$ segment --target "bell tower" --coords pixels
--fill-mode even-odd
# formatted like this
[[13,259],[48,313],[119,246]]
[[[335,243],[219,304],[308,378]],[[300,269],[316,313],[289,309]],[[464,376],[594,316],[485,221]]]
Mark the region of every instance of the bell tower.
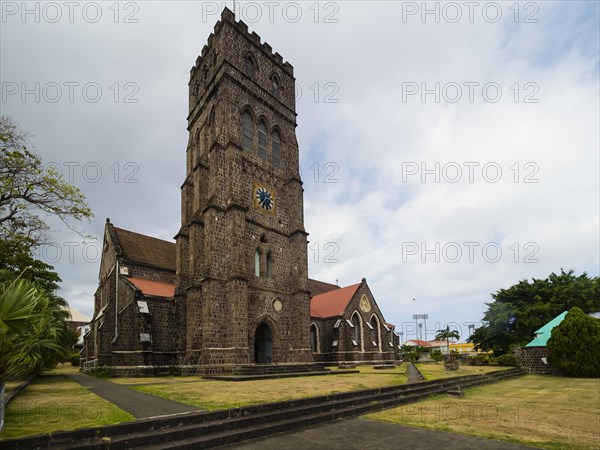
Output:
[[182,197],[181,228],[177,235],[176,316],[180,325],[178,347],[182,358],[180,363],[205,366],[205,371],[219,371],[222,366],[249,363],[307,363],[312,361],[309,336],[310,314],[307,265],[307,238],[303,218],[303,190],[299,172],[299,151],[296,137],[295,82],[292,66],[288,63],[255,33],[249,33],[246,26],[226,7],[190,73],[188,126],[189,138],[186,154],[186,177],[181,188]]

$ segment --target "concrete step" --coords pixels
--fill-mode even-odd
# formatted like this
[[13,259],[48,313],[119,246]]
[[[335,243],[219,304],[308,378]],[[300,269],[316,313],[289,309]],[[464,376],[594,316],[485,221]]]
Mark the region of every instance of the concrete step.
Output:
[[[290,404],[280,408],[275,408],[262,413],[234,416],[225,419],[170,427],[165,427],[155,430],[149,430],[120,437],[111,438],[110,449],[122,449],[140,447],[146,447],[152,444],[168,445],[183,438],[193,438],[257,427],[263,424],[275,424],[279,422],[300,419],[304,417],[311,417],[324,412],[346,410],[358,407],[362,405],[393,400],[403,396],[413,398],[430,395],[431,388],[416,386],[406,392],[397,389],[384,393],[366,393],[359,391],[345,398],[323,398],[319,401],[315,399]],[[446,387],[441,387],[439,391],[443,391]]]
[[255,365],[238,365],[234,370],[234,374],[245,375],[258,375],[267,374],[290,373],[300,373],[321,372],[329,370],[315,364],[292,364],[288,365],[270,364],[261,365],[260,363]]
[[288,378],[296,377],[315,376],[355,373],[361,372],[358,370],[329,370],[325,371],[294,372],[277,372],[257,374],[253,373],[222,375],[209,375],[202,377],[205,379],[224,381],[248,381],[269,379]]
[[375,401],[358,405],[324,411],[320,410],[310,415],[304,415],[297,418],[280,419],[267,423],[262,422],[250,428],[241,428],[208,435],[204,435],[196,437],[190,437],[174,442],[168,442],[155,445],[147,445],[143,448],[154,450],[181,449],[204,449],[237,443],[248,440],[318,424],[369,413],[383,409],[390,408],[417,401],[426,398],[432,394],[423,393],[392,399]]

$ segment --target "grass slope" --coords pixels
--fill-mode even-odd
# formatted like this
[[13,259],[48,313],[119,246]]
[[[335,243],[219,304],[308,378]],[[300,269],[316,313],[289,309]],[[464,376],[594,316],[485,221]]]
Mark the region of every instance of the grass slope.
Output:
[[437,396],[425,401],[367,415],[367,418],[438,430],[508,441],[550,449],[600,449],[600,379],[583,379],[529,375],[498,383],[467,389],[464,398]]
[[0,434],[0,439],[13,438],[46,433],[61,430],[69,430],[86,427],[98,426],[134,420],[132,416],[109,402],[92,393],[86,388],[64,376],[65,368],[43,374],[38,377],[13,399],[6,409],[5,424],[4,430]]

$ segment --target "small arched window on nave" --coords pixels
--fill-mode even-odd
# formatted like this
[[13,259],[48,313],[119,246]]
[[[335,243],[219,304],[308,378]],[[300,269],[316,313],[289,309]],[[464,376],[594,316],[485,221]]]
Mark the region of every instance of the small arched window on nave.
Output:
[[255,275],[256,277],[260,277],[260,254],[258,250],[255,251],[254,259]]

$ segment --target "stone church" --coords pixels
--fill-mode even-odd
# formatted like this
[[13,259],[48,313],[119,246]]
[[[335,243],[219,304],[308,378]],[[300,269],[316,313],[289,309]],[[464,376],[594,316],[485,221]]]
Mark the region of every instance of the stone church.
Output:
[[365,281],[343,288],[308,278],[307,239],[303,215],[303,189],[299,171],[299,151],[296,137],[295,82],[293,67],[234,16],[230,10],[225,9],[190,73],[186,177],[181,188],[181,226],[173,243],[118,228],[107,219],[93,316],[82,353],[83,368],[108,367],[114,375],[145,375],[169,372],[184,373],[216,373],[230,371],[237,365],[262,363],[306,365],[357,361],[367,363],[394,361],[399,357],[400,341],[392,325],[386,323]]

